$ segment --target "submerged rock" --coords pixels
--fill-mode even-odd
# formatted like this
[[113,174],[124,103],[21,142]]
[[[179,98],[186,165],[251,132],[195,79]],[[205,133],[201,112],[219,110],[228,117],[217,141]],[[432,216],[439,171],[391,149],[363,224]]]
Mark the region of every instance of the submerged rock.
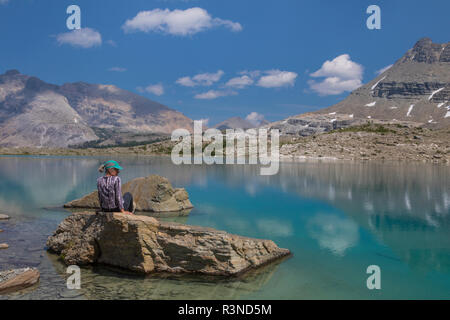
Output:
[[5,214],[1,214],[0,212],[0,220],[7,220],[11,218],[7,215]]
[[38,270],[34,268],[24,268],[20,269],[15,269],[4,271],[0,271],[0,294],[13,293],[11,292],[19,291],[32,286],[36,284],[39,280],[40,274]]
[[55,232],[47,241],[47,246],[49,250],[59,254],[64,262],[69,265],[85,265],[99,263],[126,269],[141,273],[163,272],[176,273],[197,273],[211,275],[235,275],[260,266],[290,254],[290,250],[279,248],[273,241],[248,238],[235,235],[209,228],[190,226],[169,222],[159,221],[152,217],[128,215],[117,213],[97,213],[84,212],[72,214],[63,221]]
[[[137,178],[125,183],[122,187],[122,193],[130,192],[133,196],[134,201],[136,205],[136,211],[147,212],[176,212],[194,208],[189,199],[188,194],[184,188],[173,188],[168,179],[157,175],[152,175],[144,178]],[[100,209],[97,190],[80,199],[74,200],[64,205],[65,208],[94,209]]]
[[[82,284],[80,290],[71,290],[83,294],[80,298],[90,300],[131,300],[209,300],[220,300],[243,299],[260,291],[272,281],[274,275],[276,275],[280,265],[289,258],[288,256],[263,266],[250,270],[240,275],[231,277],[213,276],[181,273],[177,274],[169,273],[155,273],[145,276],[138,274],[133,275],[128,272],[124,272],[124,276],[118,276],[118,269],[111,267],[105,267],[83,268],[82,275]],[[66,267],[57,256],[50,253],[48,256],[53,268],[64,280],[67,276]],[[56,290],[56,297],[62,296],[61,290]]]

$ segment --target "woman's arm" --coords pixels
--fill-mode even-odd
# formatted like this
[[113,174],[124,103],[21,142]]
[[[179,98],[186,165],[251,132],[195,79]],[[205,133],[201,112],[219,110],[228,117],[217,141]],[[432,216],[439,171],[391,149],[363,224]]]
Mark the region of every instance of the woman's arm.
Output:
[[124,210],[123,203],[122,193],[121,188],[121,181],[120,177],[117,177],[115,185],[115,201],[118,208],[122,211]]

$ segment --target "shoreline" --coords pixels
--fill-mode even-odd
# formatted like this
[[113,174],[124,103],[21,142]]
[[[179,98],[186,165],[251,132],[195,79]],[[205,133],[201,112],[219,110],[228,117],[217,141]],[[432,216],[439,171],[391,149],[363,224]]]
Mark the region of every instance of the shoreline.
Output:
[[[294,136],[283,136],[280,140],[279,152],[280,156],[279,162],[332,161],[384,161],[409,163],[413,162],[440,164],[450,164],[450,129],[433,130],[426,128],[405,126],[393,124],[382,125],[369,123],[361,126],[355,126],[314,135],[304,137]],[[0,155],[23,156],[153,156],[170,157],[173,148],[177,142],[166,140],[154,143],[132,146],[120,146],[104,148],[82,148],[16,147],[0,147]]]
[[[350,163],[354,162],[361,163],[382,163],[391,164],[395,163],[402,164],[408,163],[419,164],[428,164],[450,166],[450,160],[446,159],[412,159],[390,158],[378,159],[356,158],[340,158],[332,156],[316,156],[290,155],[280,154],[279,163],[321,163],[319,162],[328,163]],[[91,152],[87,153],[71,152],[63,152],[59,149],[55,152],[37,152],[29,153],[31,152],[15,153],[5,153],[0,148],[0,157],[69,157],[67,158],[76,157],[94,157],[105,156],[128,157],[163,157],[168,158],[171,156],[167,154],[149,153],[132,153],[132,154],[108,152],[100,153]],[[262,166],[260,163],[256,165]]]

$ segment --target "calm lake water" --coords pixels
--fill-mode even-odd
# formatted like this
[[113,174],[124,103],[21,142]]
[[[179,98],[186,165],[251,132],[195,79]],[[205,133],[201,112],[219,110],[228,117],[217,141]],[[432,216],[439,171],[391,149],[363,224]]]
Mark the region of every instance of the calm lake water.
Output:
[[[197,276],[156,275],[145,277],[122,273],[116,270],[100,267],[82,269],[82,290],[70,290],[66,288],[65,266],[45,250],[45,241],[69,212],[56,207],[96,189],[97,167],[106,157],[4,157],[0,159],[0,211],[13,217],[8,222],[0,222],[0,243],[5,242],[10,245],[9,249],[0,251],[0,269],[33,266],[41,271],[41,281],[36,289],[1,297],[0,299],[285,299],[418,299],[438,298],[450,299],[450,167],[420,164],[366,163],[282,163],[278,176],[260,176],[258,166],[176,166],[166,157],[135,157],[117,158],[125,169],[121,174],[124,182],[136,177],[157,174],[168,177],[174,186],[186,188],[195,207],[189,216],[169,219],[182,223],[211,227],[246,236],[271,239],[282,247],[289,248],[293,253],[292,257],[241,277],[232,279],[214,279]],[[368,265],[378,265],[381,269],[381,290],[368,290],[366,286]]]

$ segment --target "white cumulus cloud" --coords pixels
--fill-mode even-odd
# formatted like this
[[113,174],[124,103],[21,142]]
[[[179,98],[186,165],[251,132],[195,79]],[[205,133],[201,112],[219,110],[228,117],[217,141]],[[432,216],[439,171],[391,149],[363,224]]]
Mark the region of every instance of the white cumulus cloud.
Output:
[[192,77],[187,76],[185,77],[179,78],[176,82],[177,84],[188,87],[203,86],[210,86],[216,82],[218,82],[224,74],[223,70],[219,70],[215,73],[206,73],[198,74]]
[[257,83],[258,86],[268,88],[273,88],[289,86],[293,86],[298,75],[297,73],[293,72],[277,70],[270,70],[265,72],[265,75],[261,76]]
[[236,95],[237,93],[233,91],[228,91],[214,90],[210,90],[204,93],[198,94],[194,96],[196,99],[207,100],[212,100],[221,97],[227,96]]
[[140,11],[133,19],[128,19],[122,27],[125,32],[133,32],[137,31],[146,32],[159,32],[181,36],[186,36],[198,33],[214,27],[223,26],[235,32],[241,31],[242,27],[240,23],[213,17],[203,8],[196,7],[183,10],[177,9],[173,10],[165,9],[156,9],[148,11]]
[[259,76],[260,76],[261,72],[260,70],[254,70],[250,71],[248,70],[244,70],[238,73],[241,75],[247,75],[251,77],[251,78],[255,78]]
[[353,79],[362,77],[363,69],[361,65],[357,63],[353,62],[348,54],[344,54],[337,57],[331,61],[324,62],[321,68],[315,72],[310,75],[313,77],[338,77],[342,79]]
[[329,77],[321,82],[317,82],[312,80],[309,81],[310,88],[315,91],[321,95],[338,95],[344,92],[348,91],[348,92],[352,91],[356,89],[362,85],[361,80],[357,79],[344,80],[337,77]]
[[177,84],[188,87],[193,87],[197,85],[192,79],[192,78],[187,76],[185,77],[179,78],[176,82]]
[[164,92],[164,88],[162,84],[153,84],[155,85],[150,85],[144,88],[140,87],[137,88],[138,91],[143,93],[144,92],[152,93],[153,94],[159,96],[163,95],[165,91]]
[[97,31],[93,29],[89,28],[82,28],[59,34],[56,37],[57,41],[60,45],[67,44],[75,47],[88,48],[101,45],[102,43],[102,39],[101,34]]
[[261,114],[256,112],[252,112],[248,115],[247,115],[245,119],[251,123],[256,126],[259,126],[264,120],[264,115]]
[[320,82],[313,80],[308,81],[311,89],[321,95],[337,95],[347,91],[353,91],[362,85],[363,69],[362,65],[352,61],[348,54],[343,54],[330,61],[328,60],[324,63],[320,69],[309,75],[315,78],[324,77],[325,79]]
[[229,80],[226,84],[226,86],[240,89],[244,88],[253,84],[254,82],[254,80],[250,77],[248,75],[244,75],[242,76],[233,78]]

